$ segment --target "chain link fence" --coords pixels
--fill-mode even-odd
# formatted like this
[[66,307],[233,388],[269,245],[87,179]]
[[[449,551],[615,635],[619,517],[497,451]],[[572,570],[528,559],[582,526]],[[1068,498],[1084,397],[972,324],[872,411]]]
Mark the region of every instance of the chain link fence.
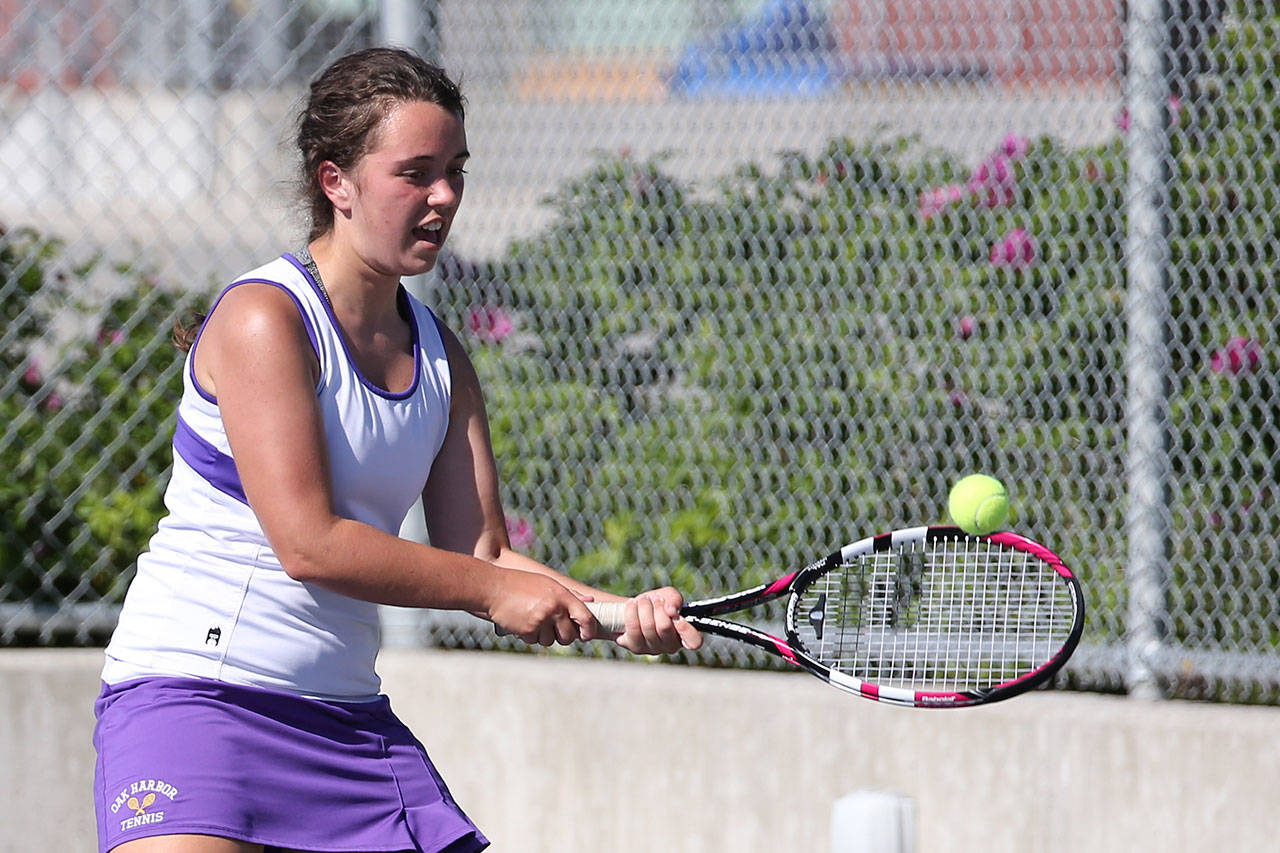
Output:
[[[433,275],[410,283],[465,339],[486,387],[513,540],[538,558],[620,593],[671,581],[694,597],[753,584],[868,532],[944,520],[947,486],[965,472],[989,471],[1013,488],[1014,528],[1056,545],[1085,582],[1090,614],[1084,643],[1062,680],[1086,689],[1250,702],[1280,702],[1276,334],[1280,112],[1274,83],[1280,20],[1268,4],[1133,0],[490,0],[376,3],[371,0],[32,0],[0,4],[0,323],[0,641],[9,644],[101,643],[162,506],[181,361],[167,339],[173,318],[203,308],[219,284],[302,240],[289,125],[309,77],[341,52],[379,42],[407,44],[443,62],[468,93],[469,187],[445,257]],[[471,617],[387,610],[389,639],[473,647],[505,645]],[[721,665],[765,665],[746,653],[716,643],[693,659]]]

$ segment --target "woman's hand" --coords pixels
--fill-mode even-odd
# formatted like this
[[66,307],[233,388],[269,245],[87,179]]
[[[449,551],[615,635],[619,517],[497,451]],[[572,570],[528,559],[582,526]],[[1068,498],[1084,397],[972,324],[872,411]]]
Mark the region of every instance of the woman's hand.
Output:
[[502,571],[486,616],[502,631],[516,636],[526,643],[548,646],[558,643],[567,645],[579,640],[590,640],[600,636],[598,623],[579,596],[547,575],[518,569],[507,569]]
[[626,631],[616,639],[619,645],[636,654],[670,654],[682,649],[695,650],[702,646],[702,634],[678,614],[684,601],[681,593],[672,587],[665,587],[637,595],[626,603]]

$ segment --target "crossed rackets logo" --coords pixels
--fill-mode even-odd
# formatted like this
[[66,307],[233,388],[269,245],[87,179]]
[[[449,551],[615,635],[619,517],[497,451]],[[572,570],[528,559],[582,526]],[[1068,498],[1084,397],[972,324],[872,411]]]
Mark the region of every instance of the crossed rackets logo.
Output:
[[167,816],[163,807],[167,802],[173,802],[178,795],[178,788],[172,784],[156,779],[137,779],[121,790],[110,805],[110,811],[120,816],[120,831],[124,832],[164,821]]
[[129,797],[126,804],[128,807],[134,810],[135,816],[140,816],[144,814],[146,809],[153,805],[156,799],[156,794],[153,792],[145,795],[140,803],[137,797],[133,796]]

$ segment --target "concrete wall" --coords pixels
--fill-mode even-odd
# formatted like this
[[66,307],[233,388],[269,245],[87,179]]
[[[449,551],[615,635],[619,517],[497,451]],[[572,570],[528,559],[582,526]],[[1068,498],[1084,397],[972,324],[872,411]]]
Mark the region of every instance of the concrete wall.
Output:
[[[617,852],[830,850],[830,813],[836,798],[859,789],[893,789],[915,798],[918,852],[957,851],[1111,851],[1272,850],[1280,837],[1280,709],[1143,702],[1104,696],[1037,693],[989,708],[958,711],[920,711],[881,706],[848,696],[801,675],[739,672],[512,654],[400,650],[385,653],[380,668],[393,705],[427,745],[459,801],[494,840],[494,850],[518,853],[594,848]],[[92,851],[95,835],[89,794],[93,762],[90,736],[99,652],[42,650],[0,652],[0,851]]]

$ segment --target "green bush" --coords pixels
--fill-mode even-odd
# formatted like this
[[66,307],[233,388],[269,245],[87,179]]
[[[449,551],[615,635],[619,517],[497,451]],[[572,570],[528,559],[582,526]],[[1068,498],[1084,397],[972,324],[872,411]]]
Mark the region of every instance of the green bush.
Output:
[[[1090,642],[1117,642],[1125,631],[1125,380],[1124,137],[1083,150],[1012,136],[978,168],[908,140],[871,143],[835,139],[816,157],[787,152],[770,164],[746,164],[708,191],[676,180],[658,159],[607,158],[554,196],[555,223],[490,265],[445,264],[445,300],[455,324],[476,326],[470,312],[504,313],[501,335],[482,322],[477,361],[495,412],[495,436],[514,511],[539,520],[541,556],[618,592],[671,580],[693,595],[754,582],[856,532],[941,520],[942,497],[956,475],[977,469],[1004,472],[1016,490],[1017,528],[1059,544],[1090,590]],[[1280,584],[1273,488],[1280,400],[1270,353],[1280,298],[1270,286],[1280,249],[1280,160],[1271,144],[1280,116],[1269,63],[1240,63],[1279,42],[1275,15],[1230,15],[1206,48],[1214,62],[1201,93],[1171,105],[1174,163],[1170,225],[1172,526],[1169,639],[1176,643],[1274,649],[1280,616],[1262,600]]]
[[[744,166],[702,196],[663,171],[661,160],[608,159],[555,196],[556,222],[498,262],[480,267],[457,261],[445,265],[445,300],[454,323],[481,333],[476,360],[490,397],[496,445],[515,511],[540,520],[543,555],[585,579],[621,591],[670,580],[696,596],[731,583],[751,584],[849,536],[905,524],[937,522],[949,481],[965,470],[1005,470],[1051,491],[1025,503],[1019,526],[1110,559],[1089,569],[1104,580],[1119,569],[1114,535],[1095,531],[1100,520],[1119,519],[1122,385],[1121,144],[1085,151],[1011,137],[981,172],[905,139],[885,144],[835,140],[815,157],[786,153],[774,169]],[[503,336],[474,317],[507,311]],[[582,526],[603,516],[602,530]]]
[[1175,176],[1172,191],[1172,349],[1174,374],[1188,379],[1173,384],[1171,408],[1174,485],[1171,512],[1175,530],[1172,588],[1174,637],[1196,643],[1272,653],[1280,642],[1280,612],[1274,607],[1274,590],[1280,587],[1280,541],[1275,488],[1280,434],[1280,394],[1274,357],[1280,296],[1273,283],[1280,260],[1280,160],[1274,140],[1280,112],[1273,64],[1280,37],[1280,14],[1262,4],[1236,3],[1208,47],[1210,73],[1176,120],[1171,140]]
[[0,481],[0,600],[44,605],[118,598],[130,569],[152,533],[162,511],[161,495],[168,476],[174,409],[181,393],[180,358],[167,339],[174,319],[192,300],[158,287],[146,270],[110,261],[99,254],[72,260],[64,244],[26,229],[0,235],[0,312],[6,327],[0,342],[0,380],[6,384],[0,398],[0,467],[6,474]]

